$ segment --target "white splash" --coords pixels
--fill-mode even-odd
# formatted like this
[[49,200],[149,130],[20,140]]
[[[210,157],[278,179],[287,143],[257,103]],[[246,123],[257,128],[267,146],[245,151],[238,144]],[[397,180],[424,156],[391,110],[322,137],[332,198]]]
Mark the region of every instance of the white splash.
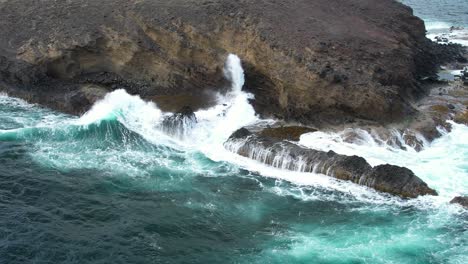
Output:
[[258,119],[252,106],[250,105],[249,100],[253,98],[253,95],[243,92],[242,88],[244,84],[244,74],[240,60],[238,56],[230,54],[227,59],[224,70],[225,77],[231,81],[231,89],[224,95],[218,95],[218,105],[209,109],[196,112],[196,115],[199,120],[199,126],[194,130],[193,134],[194,138],[202,142],[210,147],[214,145],[221,146],[224,142],[233,132],[239,128],[256,122]]
[[426,143],[426,147],[422,151],[418,152],[407,145],[407,150],[392,147],[386,144],[379,144],[371,138],[367,140],[351,143],[345,142],[340,133],[333,133],[315,132],[302,135],[299,143],[304,146],[326,151],[332,150],[340,154],[349,155],[358,155],[363,157],[373,166],[387,163],[395,165],[407,167],[412,170],[430,186],[436,189],[444,200],[448,200],[459,195],[467,195],[468,187],[468,140],[468,127],[451,122],[453,128],[452,132],[445,134],[431,143]]
[[187,148],[201,151],[214,160],[218,160],[226,151],[222,145],[231,134],[238,128],[254,123],[258,121],[253,108],[249,102],[253,95],[243,92],[242,88],[244,84],[244,74],[241,62],[238,56],[231,54],[227,57],[224,70],[225,77],[231,81],[231,89],[225,94],[217,94],[217,106],[195,112],[198,123],[183,128],[183,137],[172,137],[163,133],[163,129],[159,127],[164,117],[171,114],[162,112],[155,103],[143,101],[138,95],[132,96],[122,89],[111,92],[98,102],[75,123],[79,125],[86,125],[108,119],[116,119],[129,129],[142,135],[150,142],[161,144],[162,139],[165,143],[175,144]]
[[445,22],[435,21],[427,21],[425,22],[426,30],[430,31],[444,29],[449,29],[451,25]]

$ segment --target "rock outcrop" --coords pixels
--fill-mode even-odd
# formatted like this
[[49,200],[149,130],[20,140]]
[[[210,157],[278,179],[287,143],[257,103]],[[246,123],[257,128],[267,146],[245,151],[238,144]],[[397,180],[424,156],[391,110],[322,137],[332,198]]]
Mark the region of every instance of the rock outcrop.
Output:
[[166,134],[178,137],[179,138],[185,138],[187,135],[193,128],[197,122],[197,119],[195,114],[191,108],[187,106],[185,106],[175,113],[168,116],[163,119],[161,126],[161,130],[165,132]]
[[261,133],[253,133],[243,127],[232,134],[224,146],[229,150],[242,156],[250,158],[274,167],[289,170],[304,172],[311,172],[324,174],[338,179],[350,181],[355,183],[373,188],[379,191],[407,198],[413,198],[422,195],[437,195],[436,191],[432,189],[409,169],[401,167],[386,164],[373,167],[367,163],[363,157],[341,155],[331,151],[326,152],[302,147],[292,143],[261,135]]
[[405,116],[416,111],[411,105],[412,99],[424,93],[417,80],[421,77],[434,74],[437,62],[433,50],[434,46],[426,37],[423,21],[414,16],[410,8],[394,0],[361,0],[353,1],[331,0],[239,0],[117,0],[31,1],[12,0],[0,2],[0,91],[70,113],[80,114],[107,91],[123,88],[146,99],[170,101],[170,96],[174,96],[173,110],[189,104],[194,109],[208,105],[211,90],[223,91],[227,86],[221,71],[227,53],[236,53],[243,61],[246,74],[246,88],[255,95],[254,107],[260,114],[317,126],[328,124],[342,124],[357,119],[370,120],[382,123],[401,120]]
[[453,204],[455,203],[460,205],[466,208],[468,208],[468,197],[464,196],[459,196],[454,198],[449,202]]

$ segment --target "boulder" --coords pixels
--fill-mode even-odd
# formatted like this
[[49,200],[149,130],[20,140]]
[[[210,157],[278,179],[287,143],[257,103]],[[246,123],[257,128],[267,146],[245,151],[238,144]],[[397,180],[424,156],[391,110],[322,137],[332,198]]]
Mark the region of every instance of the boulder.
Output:
[[402,167],[387,164],[374,167],[371,171],[368,172],[359,180],[359,184],[368,186],[380,191],[402,196],[405,197],[415,197],[415,194],[424,194],[437,195],[436,191],[432,189],[409,169]]
[[460,204],[462,206],[466,208],[468,208],[468,197],[466,196],[459,196],[454,198],[449,202],[453,204],[457,203],[455,204]]
[[232,133],[230,137],[229,136],[229,140],[241,139],[246,138],[252,134],[249,130],[243,127],[244,128],[241,128]]
[[275,138],[280,140],[284,140],[299,141],[301,135],[303,134],[317,131],[318,130],[312,128],[301,126],[282,126],[278,127],[272,127],[266,128],[261,131],[261,135],[263,136]]
[[326,152],[312,149],[305,148],[290,142],[271,137],[264,136],[261,132],[253,133],[243,127],[235,132],[224,144],[225,148],[242,156],[250,158],[274,167],[289,170],[304,172],[311,172],[323,174],[339,179],[370,187],[382,192],[388,193],[406,198],[413,198],[423,195],[437,195],[436,191],[428,187],[426,183],[419,178],[409,169],[388,164],[371,167],[363,157],[341,155],[331,151]]

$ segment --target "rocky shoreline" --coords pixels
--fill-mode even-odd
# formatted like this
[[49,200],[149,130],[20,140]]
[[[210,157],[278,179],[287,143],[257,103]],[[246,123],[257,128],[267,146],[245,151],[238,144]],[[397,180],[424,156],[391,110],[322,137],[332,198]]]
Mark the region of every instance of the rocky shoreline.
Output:
[[406,198],[413,198],[423,195],[437,195],[436,191],[430,188],[410,170],[406,168],[386,164],[373,167],[368,164],[364,158],[356,156],[347,156],[338,154],[332,151],[327,152],[301,147],[289,141],[263,135],[262,132],[257,133],[253,133],[245,128],[241,128],[232,134],[232,135],[224,145],[227,149],[242,156],[247,157],[277,168],[301,172],[310,172],[322,174],[342,180],[350,181],[357,184],[367,186],[379,191],[388,193]]
[[413,15],[411,8],[392,0],[364,0],[350,3],[336,0],[300,1],[271,0],[267,1],[184,0],[152,1],[130,1],[124,0],[91,2],[86,0],[68,2],[44,1],[24,5],[20,0],[0,2],[1,27],[0,54],[0,89],[12,95],[62,111],[75,114],[83,113],[104,93],[120,88],[158,102],[174,95],[174,103],[185,103],[171,109],[178,109],[187,104],[194,109],[210,105],[210,92],[226,90],[226,82],[222,76],[222,67],[227,53],[234,53],[241,57],[246,73],[246,89],[255,95],[254,107],[261,116],[297,122],[320,128],[363,121],[384,124],[403,121],[406,117],[418,113],[412,102],[427,93],[418,80],[436,73],[438,65],[447,59],[447,54],[455,58],[459,55],[453,46],[448,53],[447,47],[435,44],[426,38],[423,21]]
[[[0,91],[64,112],[79,115],[110,91],[120,89],[157,103],[163,111],[175,112],[179,109],[186,109],[165,120],[166,132],[181,137],[180,130],[197,121],[193,111],[211,106],[216,102],[213,94],[226,92],[230,84],[223,76],[224,61],[228,53],[235,53],[241,57],[245,73],[245,89],[256,97],[251,102],[260,117],[273,118],[289,125],[250,131],[246,129],[238,131],[225,144],[226,148],[236,153],[279,168],[324,174],[407,198],[438,194],[408,169],[390,165],[371,167],[363,158],[303,148],[289,141],[297,141],[301,134],[313,131],[341,131],[345,128],[357,128],[372,131],[381,139],[402,148],[408,145],[420,150],[426,142],[440,136],[440,127],[450,130],[447,120],[468,124],[468,89],[457,81],[441,82],[436,78],[442,64],[454,68],[468,63],[467,50],[459,45],[440,45],[427,39],[423,21],[412,14],[412,9],[394,0],[341,1],[337,0],[297,1],[273,0],[264,1],[188,0],[151,1],[147,0],[120,0],[91,2],[87,0],[30,2],[27,6],[20,0],[0,1],[0,79]],[[404,136],[396,141],[392,130]],[[354,141],[351,133],[348,141]]]

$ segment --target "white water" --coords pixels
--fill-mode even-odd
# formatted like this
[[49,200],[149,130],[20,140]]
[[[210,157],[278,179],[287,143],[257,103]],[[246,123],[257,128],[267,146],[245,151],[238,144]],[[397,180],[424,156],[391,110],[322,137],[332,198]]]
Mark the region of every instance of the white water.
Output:
[[[337,261],[354,256],[366,256],[370,262],[399,263],[393,255],[405,248],[415,248],[416,254],[427,254],[423,250],[430,247],[433,253],[449,256],[451,263],[466,263],[466,258],[463,233],[450,237],[444,234],[448,228],[456,228],[466,215],[466,211],[459,206],[449,204],[447,200],[458,194],[466,194],[466,172],[453,170],[457,168],[463,169],[468,156],[466,143],[467,127],[455,125],[454,130],[426,147],[424,151],[417,153],[410,148],[406,151],[395,149],[375,140],[373,136],[362,132],[362,140],[354,144],[343,142],[341,133],[332,134],[316,133],[303,135],[300,143],[321,149],[332,149],[337,152],[362,155],[372,164],[405,162],[421,169],[417,174],[444,195],[440,197],[430,196],[407,200],[380,193],[368,188],[322,175],[276,169],[232,153],[224,149],[223,143],[235,129],[253,123],[266,121],[258,119],[248,101],[249,95],[242,92],[243,77],[239,59],[231,55],[226,67],[228,76],[237,76],[229,93],[218,96],[218,106],[195,113],[200,121],[194,125],[188,136],[181,139],[172,138],[159,130],[161,122],[168,113],[161,112],[155,104],[146,102],[137,96],[131,96],[121,89],[110,93],[80,119],[65,117],[47,110],[37,118],[13,111],[5,111],[5,115],[18,121],[28,128],[51,127],[61,128],[68,125],[80,127],[98,123],[106,124],[105,120],[117,120],[127,128],[137,133],[156,146],[170,146],[176,148],[165,151],[149,151],[133,146],[139,143],[119,144],[110,148],[101,148],[99,144],[94,144],[92,136],[87,136],[85,141],[64,139],[56,144],[48,142],[31,142],[33,159],[59,169],[83,169],[109,171],[111,175],[140,176],[159,174],[170,178],[170,190],[178,189],[180,177],[189,177],[196,174],[211,177],[232,177],[238,174],[237,166],[277,179],[274,185],[260,183],[263,192],[270,192],[288,199],[293,198],[292,206],[310,200],[333,201],[325,206],[333,208],[335,203],[351,205],[347,210],[338,209],[330,214],[318,219],[316,223],[302,223],[294,218],[291,229],[274,235],[275,239],[292,239],[287,247],[273,247],[271,256],[285,255],[290,261],[292,256],[305,262],[312,252],[317,252]],[[19,100],[0,95],[0,102],[7,101],[8,105],[18,104],[25,112],[34,115],[42,109]],[[352,209],[357,218],[344,222],[336,222],[335,216]],[[373,222],[383,218],[371,214],[384,211],[385,220],[390,219],[394,225],[387,223],[382,226]],[[231,164],[219,163],[214,165],[206,160],[205,155],[214,160],[225,161]],[[153,184],[160,184],[161,191],[166,187],[157,176]],[[447,245],[438,252],[431,246],[440,244]],[[216,185],[218,192],[228,191],[226,186]],[[412,214],[412,206],[425,211]],[[309,211],[322,210],[320,203]],[[218,166],[226,170],[213,170]],[[93,145],[80,147],[83,143]],[[285,180],[295,185],[284,184]],[[460,173],[456,178],[452,172]],[[174,156],[183,158],[175,161]],[[332,234],[324,237],[323,232]],[[258,201],[252,199],[252,206]]]
[[[232,84],[231,90],[224,95],[218,94],[217,98],[218,104],[211,108],[199,111],[195,113],[199,123],[193,126],[193,131],[190,132],[190,139],[184,140],[171,139],[179,144],[195,147],[216,146],[221,144],[238,128],[255,122],[258,120],[252,107],[247,101],[253,95],[242,92],[242,87],[244,83],[244,75],[240,60],[237,56],[231,54],[228,56],[225,68],[225,74]],[[162,121],[164,116],[170,115],[172,113],[163,113],[154,103],[146,102],[139,97],[130,95],[124,90],[120,89],[107,94],[104,99],[98,102],[85,114],[76,123],[80,125],[85,125],[101,121],[101,120],[118,118],[117,119],[128,128],[142,135],[148,140],[160,142],[160,137],[164,136],[161,131],[155,129]]]
[[[441,197],[423,197],[409,201],[404,201],[398,198],[379,193],[371,189],[351,183],[339,181],[330,177],[318,174],[289,171],[273,168],[247,158],[242,157],[226,150],[223,145],[227,138],[238,128],[261,121],[248,101],[253,96],[242,91],[244,77],[240,59],[234,55],[229,55],[225,68],[225,75],[232,83],[231,90],[225,94],[218,95],[218,104],[214,107],[196,112],[198,121],[183,139],[176,139],[165,134],[157,129],[165,115],[170,114],[161,112],[154,103],[145,102],[140,97],[127,94],[124,90],[117,90],[109,94],[102,100],[94,105],[91,110],[78,120],[77,124],[84,125],[115,118],[129,129],[141,135],[147,140],[156,144],[162,144],[183,150],[189,155],[197,152],[201,152],[214,161],[225,161],[262,175],[288,181],[304,187],[313,186],[348,193],[358,200],[375,203],[417,204],[424,207],[428,206],[445,207],[450,206],[446,203],[456,195],[466,195],[468,188],[466,161],[468,156],[466,143],[463,139],[468,137],[468,128],[460,125],[454,125],[454,131],[437,140],[423,151],[418,153],[410,148],[406,151],[392,148],[386,145],[376,143],[370,135],[357,144],[346,143],[341,138],[341,134],[325,134],[320,132],[303,135],[299,144],[316,149],[327,150],[331,149],[340,154],[354,154],[365,157],[372,165],[387,163],[409,167],[420,177],[440,193]],[[279,189],[275,191],[281,194],[290,194],[289,190]],[[314,199],[314,195],[303,195],[302,199]]]
[[[146,102],[139,97],[130,95],[123,90],[117,90],[106,95],[104,99],[96,103],[88,112],[74,123],[78,125],[87,125],[100,122],[107,119],[116,119],[129,129],[141,135],[147,140],[155,144],[161,144],[185,151],[188,156],[196,152],[201,152],[209,158],[215,161],[224,161],[237,165],[250,171],[257,172],[264,176],[288,181],[308,188],[314,186],[346,193],[350,192],[359,200],[384,203],[400,200],[397,198],[389,200],[387,195],[380,194],[371,189],[361,186],[340,181],[324,175],[283,170],[267,166],[254,160],[237,155],[225,149],[223,144],[234,131],[241,127],[258,122],[274,122],[270,120],[261,120],[255,115],[255,111],[248,101],[253,95],[241,91],[244,83],[244,75],[240,60],[236,55],[229,55],[226,62],[225,75],[232,82],[231,90],[225,94],[218,94],[218,104],[214,107],[196,112],[198,123],[194,125],[191,132],[184,138],[176,138],[166,135],[158,129],[164,117],[169,114],[161,112],[154,103]],[[280,194],[288,194],[289,190],[275,189]],[[313,195],[305,195],[302,199],[315,199]],[[200,165],[195,162],[192,169]]]

